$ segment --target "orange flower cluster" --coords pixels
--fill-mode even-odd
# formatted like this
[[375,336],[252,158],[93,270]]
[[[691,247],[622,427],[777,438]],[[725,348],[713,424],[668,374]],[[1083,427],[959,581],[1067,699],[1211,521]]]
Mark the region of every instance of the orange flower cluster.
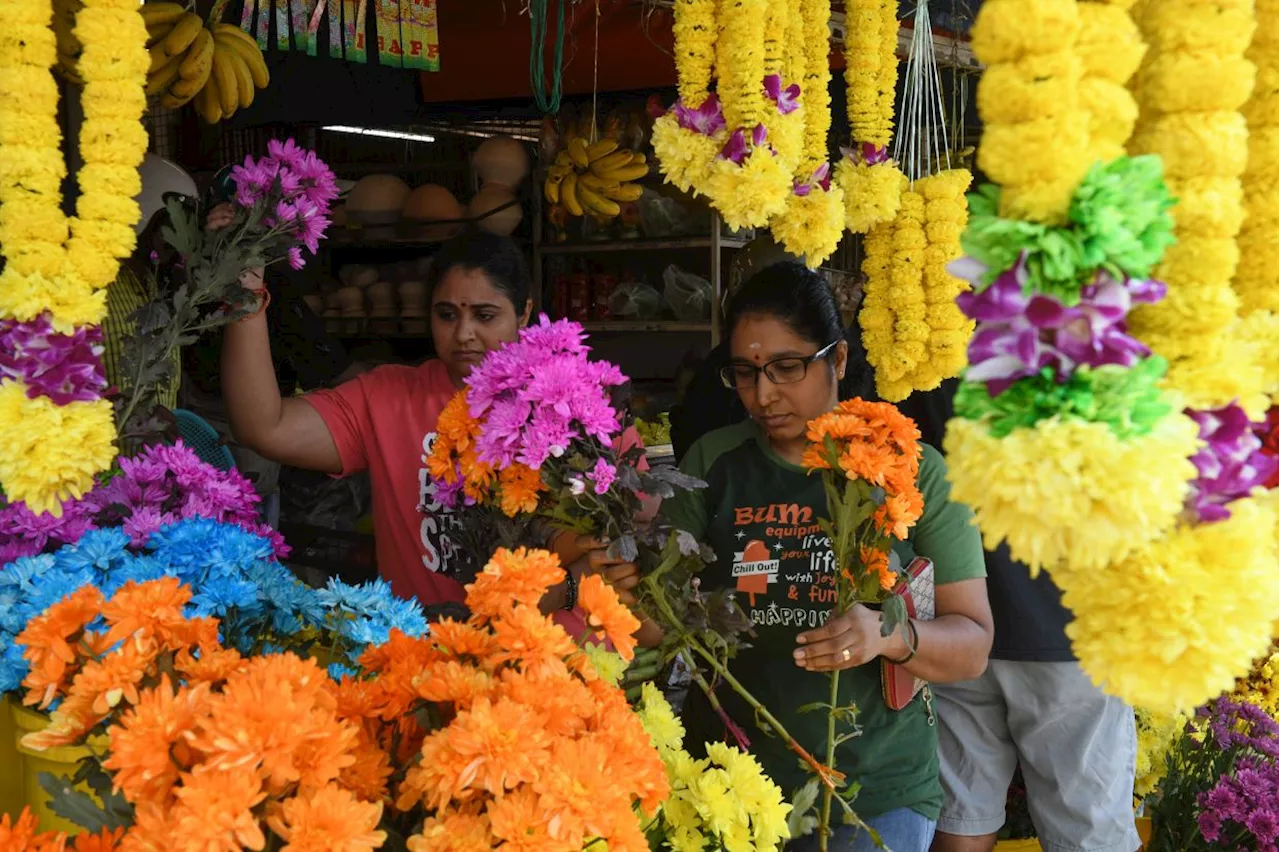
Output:
[[[499,550],[468,590],[467,604],[474,615],[466,622],[443,621],[433,626],[430,635],[414,639],[394,632],[390,643],[367,651],[360,664],[372,677],[367,680],[345,679],[337,688],[339,716],[361,727],[359,747],[382,752],[359,761],[369,766],[367,784],[388,796],[398,814],[421,829],[407,841],[411,852],[487,851],[497,846],[530,852],[578,852],[595,840],[604,840],[611,850],[648,850],[635,805],[652,814],[669,793],[664,764],[619,689],[598,677],[584,652],[558,625],[538,611],[538,600],[564,576],[556,557],[543,551]],[[587,580],[579,597],[591,625],[629,655],[638,622],[607,586]],[[399,784],[388,790],[385,766],[411,766]],[[438,719],[443,726],[425,732],[413,719]],[[393,754],[407,743],[417,751],[414,755]]]
[[[183,655],[190,662],[193,649],[217,646],[218,624],[213,618],[187,619],[182,612],[192,593],[175,578],[164,578],[140,584],[129,582],[108,601],[96,587],[85,585],[31,620],[17,641],[27,647],[24,655],[31,665],[23,684],[28,690],[23,703],[43,709],[62,697],[61,705],[51,714],[51,726],[24,738],[29,747],[41,749],[77,742],[114,712],[139,701],[140,690],[155,683],[162,663],[170,663]],[[101,615],[108,629],[99,633],[87,630],[88,624]]]
[[[921,453],[920,434],[914,422],[889,403],[869,402],[857,398],[840,403],[834,410],[811,421],[808,426],[809,445],[802,461],[810,471],[822,471],[835,485],[834,494],[829,493],[829,511],[835,525],[851,517],[870,518],[870,529],[847,530],[837,538],[837,546],[847,537],[858,542],[857,552],[837,553],[847,579],[861,586],[851,574],[851,562],[856,558],[865,577],[875,577],[881,592],[892,588],[897,579],[888,562],[890,539],[904,539],[923,513],[923,498],[917,484]],[[884,496],[863,494],[862,502],[869,500],[876,505],[860,515],[853,504],[861,500],[840,482],[862,482],[881,490]]]
[[537,508],[538,494],[545,489],[540,472],[523,464],[515,463],[499,471],[478,459],[475,445],[484,424],[471,415],[467,398],[467,389],[462,389],[452,398],[437,420],[437,437],[426,463],[431,476],[452,486],[461,483],[463,494],[474,503],[495,504],[510,518],[522,512],[532,512]]
[[71,839],[61,832],[39,832],[35,816],[25,807],[16,820],[11,820],[10,814],[0,814],[0,850],[7,852],[115,852],[124,833],[123,829],[112,830],[104,829],[95,834],[83,833]]

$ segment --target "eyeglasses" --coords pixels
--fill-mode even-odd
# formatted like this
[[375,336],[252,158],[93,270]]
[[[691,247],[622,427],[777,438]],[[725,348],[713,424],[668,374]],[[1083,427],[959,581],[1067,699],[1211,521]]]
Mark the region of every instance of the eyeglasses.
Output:
[[739,363],[727,365],[719,370],[720,378],[725,388],[743,390],[756,386],[761,372],[775,385],[791,384],[800,382],[807,376],[807,366],[824,358],[838,345],[839,341],[834,341],[812,355],[805,357],[796,357],[792,356],[775,359],[760,366]]

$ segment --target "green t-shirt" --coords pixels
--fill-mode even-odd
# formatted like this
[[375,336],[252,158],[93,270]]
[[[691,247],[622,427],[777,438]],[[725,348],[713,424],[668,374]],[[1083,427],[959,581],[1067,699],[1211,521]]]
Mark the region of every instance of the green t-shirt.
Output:
[[[801,714],[796,709],[808,704],[829,701],[829,675],[804,671],[793,661],[796,634],[825,624],[834,599],[833,555],[817,521],[827,513],[821,477],[779,458],[751,420],[707,434],[693,446],[681,464],[682,470],[709,483],[706,489],[684,493],[664,503],[664,517],[711,545],[718,558],[703,570],[702,586],[711,590],[736,585],[739,602],[754,623],[757,636],[731,663],[731,671],[806,748],[819,757],[825,754],[827,719],[822,710]],[[943,800],[938,776],[936,719],[920,697],[899,712],[888,709],[883,701],[878,660],[841,673],[839,702],[856,704],[862,734],[838,747],[837,768],[862,786],[853,806],[864,819],[906,806],[936,820]],[[985,577],[982,544],[968,507],[950,501],[944,461],[937,451],[925,445],[918,482],[924,499],[924,513],[907,540],[896,548],[904,563],[918,554],[933,560],[937,585]],[[808,776],[782,741],[757,728],[751,710],[726,686],[716,691],[730,717],[748,732],[753,753],[783,790],[795,791]],[[694,688],[685,711],[689,745],[724,739],[724,727],[702,694]]]

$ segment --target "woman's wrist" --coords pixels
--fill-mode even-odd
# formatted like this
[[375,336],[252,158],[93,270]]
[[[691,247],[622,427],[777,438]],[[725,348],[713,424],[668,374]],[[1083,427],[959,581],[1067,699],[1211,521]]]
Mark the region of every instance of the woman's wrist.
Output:
[[911,660],[915,655],[918,644],[918,634],[913,621],[909,619],[892,631],[889,635],[884,637],[879,655],[891,663],[901,665]]

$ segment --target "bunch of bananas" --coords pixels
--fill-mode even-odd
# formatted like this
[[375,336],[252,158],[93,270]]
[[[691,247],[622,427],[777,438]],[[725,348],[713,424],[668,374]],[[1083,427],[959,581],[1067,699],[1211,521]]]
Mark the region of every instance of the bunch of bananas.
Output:
[[593,143],[576,136],[559,152],[544,181],[544,196],[549,204],[562,206],[572,216],[590,215],[601,220],[616,217],[621,211],[619,203],[633,202],[639,199],[643,191],[641,186],[634,182],[644,177],[649,170],[645,155],[620,147],[617,139],[607,137]]
[[[162,108],[176,109],[194,100],[197,113],[210,124],[232,116],[237,110],[253,103],[255,89],[266,88],[270,78],[262,53],[253,38],[234,25],[221,23],[208,28],[200,16],[181,3],[162,0],[143,4],[138,8],[147,28],[150,63],[146,85],[147,97],[159,96]],[[81,0],[54,0],[54,27],[60,71],[71,83],[83,85],[76,67],[82,47],[74,35],[75,18],[82,5]]]

